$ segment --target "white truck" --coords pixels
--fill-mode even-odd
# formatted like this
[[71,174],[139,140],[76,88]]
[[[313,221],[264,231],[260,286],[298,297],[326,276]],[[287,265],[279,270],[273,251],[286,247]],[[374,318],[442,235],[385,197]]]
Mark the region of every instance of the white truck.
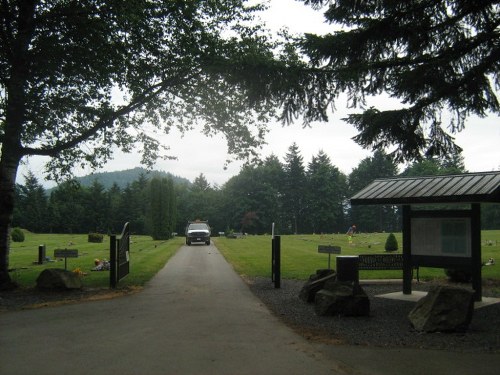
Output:
[[198,221],[191,221],[187,224],[185,232],[186,244],[190,246],[193,243],[197,243],[201,242],[207,245],[210,245],[210,240],[211,230],[209,224],[208,226],[208,221],[202,221],[196,220]]

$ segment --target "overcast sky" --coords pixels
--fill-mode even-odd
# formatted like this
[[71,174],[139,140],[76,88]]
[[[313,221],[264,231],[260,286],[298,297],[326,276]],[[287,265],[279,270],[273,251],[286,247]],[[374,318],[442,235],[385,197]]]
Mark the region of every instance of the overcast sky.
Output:
[[[262,151],[262,157],[274,154],[282,160],[291,144],[296,142],[307,166],[313,156],[321,150],[328,154],[333,164],[348,175],[359,163],[362,159],[371,155],[371,151],[360,148],[351,138],[357,134],[355,129],[340,119],[353,111],[346,109],[346,101],[341,99],[336,104],[336,112],[330,118],[329,123],[314,123],[312,127],[303,129],[300,122],[284,128],[277,122],[266,138],[267,144]],[[230,178],[239,173],[242,162],[233,162],[224,170],[225,161],[228,157],[225,142],[222,136],[208,138],[195,132],[189,132],[182,137],[174,132],[164,139],[170,147],[169,154],[177,156],[177,160],[160,160],[155,167],[156,170],[162,170],[193,181],[202,172],[210,184],[222,185]],[[463,148],[463,153],[466,168],[471,172],[500,170],[500,124],[498,116],[492,115],[483,119],[472,117],[468,119],[465,130],[456,135],[456,143]],[[284,26],[297,33],[309,32],[318,34],[332,31],[331,26],[324,24],[322,14],[294,0],[271,0],[271,8],[262,17],[267,23],[270,29],[277,30]],[[123,170],[140,166],[140,155],[115,153],[115,158],[102,169],[96,172]],[[18,182],[23,184],[23,176],[28,170],[32,170],[46,187],[54,185],[43,180],[43,158],[31,158],[19,169]],[[397,108],[400,104],[386,97],[378,97],[367,103],[380,109]],[[78,176],[88,175],[92,171],[88,168],[75,171]]]

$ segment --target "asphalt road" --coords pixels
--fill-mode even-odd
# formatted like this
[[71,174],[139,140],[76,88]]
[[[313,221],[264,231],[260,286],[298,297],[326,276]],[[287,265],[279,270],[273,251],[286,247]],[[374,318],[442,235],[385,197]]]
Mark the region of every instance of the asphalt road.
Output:
[[438,351],[339,346],[310,342],[283,324],[255,297],[214,246],[183,246],[141,293],[116,299],[32,310],[0,313],[0,375],[45,374],[93,374],[147,375],[162,374],[316,374],[403,374],[407,375],[418,374],[498,374],[500,355],[453,353]]
[[178,252],[142,292],[135,295],[105,301],[89,302],[81,304],[0,314],[0,374],[73,374],[272,374],[321,374],[342,373],[337,362],[323,358],[313,346],[278,321],[250,291],[214,246],[184,246]]

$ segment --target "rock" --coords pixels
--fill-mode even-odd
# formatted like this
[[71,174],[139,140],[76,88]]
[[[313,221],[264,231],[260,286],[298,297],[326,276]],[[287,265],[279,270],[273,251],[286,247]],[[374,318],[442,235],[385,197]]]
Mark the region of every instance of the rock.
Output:
[[41,272],[36,281],[37,287],[41,289],[81,289],[83,286],[81,278],[76,274],[72,272],[62,269],[50,268]]
[[311,303],[314,302],[316,293],[322,289],[327,281],[336,278],[336,271],[329,269],[321,269],[317,270],[316,274],[310,276],[309,280],[305,283],[299,294],[299,298],[305,302]]
[[329,281],[325,284],[325,288],[316,293],[315,304],[315,310],[316,314],[321,316],[330,315],[355,316],[369,316],[370,312],[370,302],[368,296],[358,283],[333,281]]
[[472,318],[474,306],[473,297],[474,293],[463,288],[448,286],[433,286],[425,297],[418,301],[416,305],[408,316],[411,324],[417,331],[430,332],[462,332],[466,331]]

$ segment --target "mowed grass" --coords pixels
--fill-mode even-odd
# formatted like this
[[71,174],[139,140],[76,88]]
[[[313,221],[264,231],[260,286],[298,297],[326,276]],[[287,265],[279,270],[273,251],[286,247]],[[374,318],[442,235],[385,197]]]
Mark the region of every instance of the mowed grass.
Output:
[[[88,243],[88,235],[52,234],[36,234],[25,231],[25,242],[11,242],[11,246],[9,267],[11,278],[22,286],[31,287],[36,284],[36,279],[44,268],[65,268],[64,259],[54,259],[54,249],[78,249],[78,258],[67,258],[67,269],[71,271],[79,269],[84,273],[83,280],[84,287],[109,287],[109,271],[91,271],[95,266],[94,259],[110,259],[110,238],[105,235],[103,243]],[[130,255],[131,273],[119,282],[119,287],[132,286],[142,286],[159,271],[184,242],[183,238],[179,237],[166,241],[155,241],[149,236],[133,236],[131,238],[131,248]],[[38,259],[38,246],[45,243],[46,249],[46,255],[53,260],[42,265],[35,264]]]
[[[343,234],[313,235],[289,235],[281,236],[281,272],[282,278],[305,280],[318,269],[328,267],[328,254],[318,253],[318,245],[332,245],[341,247],[341,255],[352,255],[386,253],[384,248],[388,233],[357,234],[353,239],[353,243],[349,244],[347,236]],[[240,275],[271,277],[271,236],[247,236],[240,239],[214,238],[214,242],[225,257]],[[498,264],[482,267],[482,273],[483,279],[489,279],[500,280],[500,231],[482,231],[482,259],[484,263],[490,258],[494,258]],[[360,271],[360,279],[379,279],[402,278],[402,271]],[[421,280],[445,277],[444,269],[434,268],[421,268],[419,272]],[[402,233],[395,233],[399,246],[399,250],[392,253],[402,253]],[[331,267],[335,269],[336,265],[336,256],[331,254]]]
[[[86,274],[83,278],[84,287],[109,287],[109,271],[92,271],[95,259],[109,259],[109,237],[105,236],[103,243],[88,243],[87,235],[37,234],[26,232],[24,242],[11,244],[10,261],[11,277],[22,286],[31,287],[35,285],[36,279],[44,268],[64,268],[64,260],[58,260],[40,265],[34,264],[38,258],[38,246],[45,243],[47,250],[45,254],[54,260],[54,249],[78,249],[79,258],[67,258],[67,270],[79,269]],[[342,250],[341,255],[352,255],[385,253],[384,247],[388,234],[384,233],[358,234],[353,239],[353,243],[349,244],[346,234],[310,235],[289,235],[281,236],[281,270],[282,278],[305,280],[317,269],[328,267],[328,254],[321,254],[317,252],[318,245],[329,245],[340,246]],[[249,236],[239,239],[230,239],[222,237],[212,237],[213,241],[227,260],[232,264],[237,273],[241,275],[271,277],[271,235]],[[166,241],[154,241],[148,236],[131,236],[131,273],[119,282],[119,287],[142,286],[157,273],[184,243],[184,237],[179,237]],[[498,264],[482,267],[483,279],[500,281],[500,230],[482,232],[482,259],[484,263],[490,258],[494,258]],[[360,279],[377,279],[402,278],[402,271],[360,271]],[[445,277],[444,270],[435,268],[420,268],[420,279],[425,280]],[[397,253],[401,253],[402,241],[401,233],[395,233],[399,246]],[[336,268],[335,255],[331,255],[331,267]]]

